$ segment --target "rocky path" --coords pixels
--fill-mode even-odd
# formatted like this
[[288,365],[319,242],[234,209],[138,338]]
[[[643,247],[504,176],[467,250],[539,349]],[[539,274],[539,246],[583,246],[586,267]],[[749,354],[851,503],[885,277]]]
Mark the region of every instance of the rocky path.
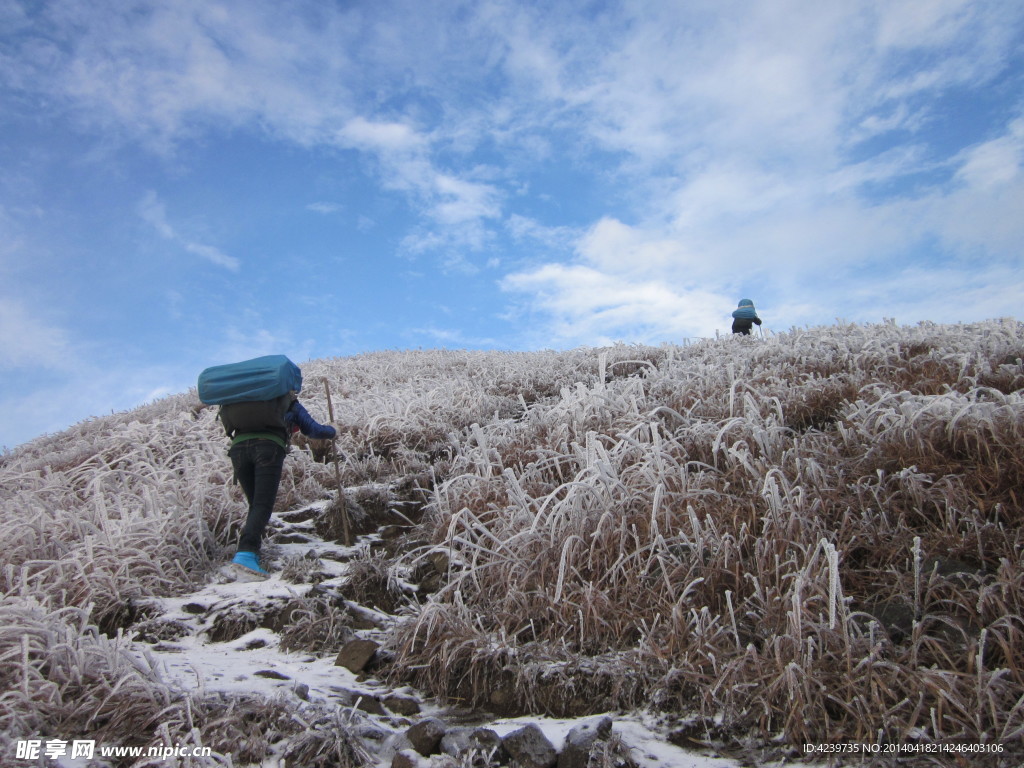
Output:
[[[398,617],[387,611],[396,609],[388,599],[357,601],[351,598],[353,571],[372,567],[373,553],[404,532],[393,509],[376,518],[350,499],[350,512],[362,521],[362,533],[350,547],[329,538],[335,528],[329,501],[273,515],[262,559],[273,575],[264,582],[231,582],[215,573],[208,584],[191,594],[153,601],[145,619],[131,627],[137,644],[156,660],[168,683],[190,690],[254,694],[293,702],[297,713],[307,706],[344,712],[374,765],[395,768],[468,768],[472,766],[513,765],[524,768],[587,768],[588,754],[601,755],[589,764],[600,768],[670,766],[681,768],[735,768],[740,762],[686,751],[670,743],[651,718],[635,713],[562,721],[534,718],[505,719],[439,707],[409,688],[390,688],[379,673],[387,662],[382,646]],[[285,768],[282,758],[271,758],[260,768]],[[418,578],[430,580],[429,565]],[[403,588],[411,593],[420,587],[409,583]],[[359,488],[347,492],[358,497]]]

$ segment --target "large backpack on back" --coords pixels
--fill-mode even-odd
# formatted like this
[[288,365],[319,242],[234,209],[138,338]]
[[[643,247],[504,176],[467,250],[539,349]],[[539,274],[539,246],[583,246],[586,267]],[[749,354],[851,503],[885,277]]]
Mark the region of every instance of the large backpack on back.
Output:
[[246,433],[269,433],[279,436],[286,444],[290,438],[290,431],[286,423],[286,414],[296,396],[289,392],[275,399],[263,401],[248,401],[224,404],[220,408],[219,416],[228,437],[233,437]]
[[289,392],[301,391],[302,377],[300,369],[284,355],[270,355],[235,363],[210,367],[200,373],[198,381],[198,396],[203,403],[211,405],[223,405],[240,402],[273,400]]
[[266,432],[278,435],[287,443],[289,435],[285,420],[285,414],[301,388],[302,378],[300,369],[284,355],[271,355],[231,364],[216,366],[205,369],[199,376],[198,393],[202,403],[221,405],[219,417],[229,438],[243,433]]

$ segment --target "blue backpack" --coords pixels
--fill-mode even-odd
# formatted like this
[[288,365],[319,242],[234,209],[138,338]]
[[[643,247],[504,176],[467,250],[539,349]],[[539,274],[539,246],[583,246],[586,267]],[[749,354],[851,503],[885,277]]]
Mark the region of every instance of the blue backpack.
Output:
[[200,373],[198,381],[198,394],[201,401],[209,405],[224,405],[245,402],[274,400],[290,392],[301,391],[302,377],[300,369],[284,355],[269,355],[241,362],[210,367]]

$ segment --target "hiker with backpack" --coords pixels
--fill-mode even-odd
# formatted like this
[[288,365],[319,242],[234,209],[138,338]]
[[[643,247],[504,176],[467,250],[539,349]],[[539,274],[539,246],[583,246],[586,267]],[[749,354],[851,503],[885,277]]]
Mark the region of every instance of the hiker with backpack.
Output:
[[732,326],[732,334],[750,335],[753,323],[761,327],[762,321],[757,314],[752,300],[748,299],[741,299],[738,304],[737,309],[732,312],[733,321]]
[[262,538],[273,510],[291,435],[298,431],[312,439],[335,439],[338,433],[336,426],[317,423],[297,399],[301,384],[301,371],[285,356],[268,356],[240,363],[208,368],[200,375],[199,394],[203,403],[220,404],[219,418],[231,443],[228,453],[232,463],[235,479],[241,486],[248,504],[248,512],[230,568],[238,577],[263,579],[270,575],[260,566],[259,554]]

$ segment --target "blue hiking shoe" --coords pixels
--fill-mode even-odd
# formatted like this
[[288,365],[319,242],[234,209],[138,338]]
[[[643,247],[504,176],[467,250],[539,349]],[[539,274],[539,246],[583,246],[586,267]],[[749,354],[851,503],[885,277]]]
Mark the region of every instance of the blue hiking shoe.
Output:
[[231,564],[231,569],[241,580],[263,580],[269,578],[270,574],[260,567],[259,561],[255,552],[239,551],[234,557]]

